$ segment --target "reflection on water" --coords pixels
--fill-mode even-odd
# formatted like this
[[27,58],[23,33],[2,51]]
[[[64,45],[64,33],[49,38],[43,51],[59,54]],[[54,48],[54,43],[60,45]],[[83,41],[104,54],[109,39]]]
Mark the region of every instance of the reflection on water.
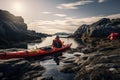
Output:
[[42,76],[51,76],[56,80],[73,80],[73,79],[75,75],[76,74],[70,73],[64,73],[60,72],[58,68],[64,65],[65,64],[61,61],[60,57],[63,56],[67,58],[73,57],[75,55],[73,54],[69,54],[66,52],[58,52],[58,53],[43,55],[44,56],[34,57],[28,58],[29,61],[33,63],[37,63],[45,67],[46,69],[45,73],[42,74]]
[[62,56],[62,52],[57,52],[57,54],[55,54],[54,53],[53,58],[57,65],[59,65],[60,62],[59,57],[60,56]]
[[[59,67],[65,64],[61,62],[59,58],[60,56],[64,56],[64,53],[60,52],[58,53],[54,53],[52,56],[51,54],[52,58],[47,60],[41,61],[40,60],[40,64],[44,66],[46,68],[46,72],[42,74],[44,75],[42,76],[54,76],[52,77],[56,80],[73,80],[73,79],[75,75],[76,74],[70,73],[63,73],[58,70]],[[67,55],[67,53],[65,53],[66,55]],[[66,57],[67,57],[67,56],[66,56]]]

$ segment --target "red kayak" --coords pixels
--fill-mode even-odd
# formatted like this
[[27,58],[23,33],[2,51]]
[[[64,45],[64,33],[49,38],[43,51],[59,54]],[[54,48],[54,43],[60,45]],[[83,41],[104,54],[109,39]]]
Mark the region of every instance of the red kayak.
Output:
[[10,52],[0,53],[0,59],[5,59],[18,58],[22,58],[36,56],[43,55],[57,52],[65,50],[70,48],[72,44],[71,42],[71,44],[63,45],[63,47],[61,48],[53,48],[49,50],[44,50],[40,48],[38,49],[33,50],[21,51]]

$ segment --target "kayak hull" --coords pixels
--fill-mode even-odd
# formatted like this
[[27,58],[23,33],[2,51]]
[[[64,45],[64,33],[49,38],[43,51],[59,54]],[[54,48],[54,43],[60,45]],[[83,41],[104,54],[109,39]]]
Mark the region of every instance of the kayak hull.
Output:
[[52,49],[47,51],[40,49],[31,50],[23,51],[9,52],[4,53],[0,53],[0,59],[5,59],[18,58],[23,58],[27,57],[38,56],[47,54],[54,53],[65,50],[70,48],[72,44],[68,44],[66,45],[65,45],[61,48],[52,48]]

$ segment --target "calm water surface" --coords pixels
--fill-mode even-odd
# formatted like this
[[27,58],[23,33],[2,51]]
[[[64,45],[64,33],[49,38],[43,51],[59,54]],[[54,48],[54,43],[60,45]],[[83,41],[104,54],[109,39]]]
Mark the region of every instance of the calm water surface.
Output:
[[[42,74],[44,75],[42,76],[54,76],[52,77],[56,80],[73,80],[73,79],[75,75],[76,74],[68,73],[63,73],[59,71],[59,67],[64,65],[66,63],[62,63],[59,59],[60,56],[63,56],[67,58],[74,57],[74,54],[72,54],[65,52],[60,52],[62,53],[56,53],[51,55],[50,54],[48,59],[48,56],[45,56],[43,57],[47,59],[43,60],[39,60],[39,63],[45,67],[46,68],[46,72]],[[37,48],[40,47],[51,45],[53,40],[55,37],[55,36],[51,37],[48,37],[44,39],[43,40],[41,43],[29,43],[28,45],[28,49],[35,49],[37,46]],[[64,41],[65,44],[73,43],[72,44],[71,48],[75,48],[79,46],[78,44],[74,39],[70,38],[59,38],[63,41]],[[80,54],[82,53],[77,53]]]

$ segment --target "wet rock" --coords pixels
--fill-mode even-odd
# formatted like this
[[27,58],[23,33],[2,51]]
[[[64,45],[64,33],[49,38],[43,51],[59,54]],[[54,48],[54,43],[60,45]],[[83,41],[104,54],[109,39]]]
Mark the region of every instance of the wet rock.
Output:
[[69,52],[67,53],[72,54],[73,53],[71,49],[66,51]]
[[40,77],[40,79],[38,80],[56,80],[51,76],[44,76]]
[[31,66],[30,66],[28,71],[25,73],[24,78],[25,80],[32,79],[33,79],[40,76],[45,72],[45,68],[38,63],[34,63],[36,64],[31,64]]
[[33,71],[30,71],[26,73],[25,74],[23,78],[24,80],[28,80],[36,78],[40,76],[45,72],[43,71],[38,71],[40,70],[36,71],[32,70]]
[[79,54],[74,54],[74,56],[78,57],[82,55]]
[[120,71],[115,68],[109,68],[109,72],[110,71],[114,73],[118,73],[119,75],[119,72],[117,71]]
[[80,51],[83,52],[85,54],[91,53],[97,51],[97,49],[93,48],[84,48]]
[[82,57],[83,60],[87,60],[88,58],[88,56],[86,56]]
[[[116,49],[112,51],[111,50],[107,50],[107,51],[103,53],[99,52],[101,53],[91,54],[87,55],[87,59],[83,60],[81,55],[79,58],[78,57],[74,63],[75,63],[79,66],[78,70],[80,70],[76,72],[77,74],[75,78],[73,79],[76,80],[119,80],[120,78],[120,73],[119,75],[120,71],[120,63],[119,65],[120,61],[120,57],[119,53],[120,49]],[[109,51],[110,53],[107,52]]]
[[99,54],[90,54],[88,58],[88,61],[91,61],[100,56],[102,55]]
[[36,64],[31,64],[30,69],[33,70],[45,70],[45,68],[38,63],[34,63]]
[[60,66],[59,69],[61,72],[68,73],[74,73],[76,69],[75,66],[76,68],[76,64],[65,64],[67,65]]
[[98,51],[100,52],[104,51],[117,49],[116,47],[104,47],[106,48],[102,48]]
[[67,58],[64,56],[60,56],[59,59],[61,60]]
[[81,56],[80,56],[75,59],[75,63],[82,62],[82,61],[86,61],[89,57],[88,55],[83,55]]
[[74,52],[74,56],[79,57],[85,55],[84,53],[80,52]]
[[41,71],[45,70],[44,67],[43,67],[40,65],[31,65],[30,62],[21,58],[22,59],[16,59],[2,60],[0,62],[0,66],[1,80],[3,79],[8,80],[13,80],[17,78],[20,79],[26,79],[27,76],[31,76],[32,74],[32,77],[37,77],[37,76],[42,74],[43,72]]
[[[81,69],[77,74],[77,75],[74,80],[119,80],[120,79],[119,75],[119,71],[118,71],[114,68],[110,68],[109,70],[108,66],[109,68],[108,64],[107,66],[103,64],[96,64],[98,65],[93,66],[95,65],[91,65],[91,67],[89,66],[90,67],[86,66],[86,67]],[[113,67],[112,65],[111,67]]]
[[[118,55],[111,55],[109,56],[100,56],[95,59],[96,58],[93,59],[91,63],[93,64],[104,63],[114,63],[114,64],[120,61],[119,58],[120,60],[120,56]],[[97,59],[97,60],[96,61],[96,59]]]
[[81,49],[77,48],[76,47],[76,51],[73,52],[81,52]]
[[78,56],[74,62],[76,65],[77,63],[77,66],[81,67],[87,64],[88,58],[90,57],[86,56],[80,56],[79,58]]
[[71,50],[66,51],[71,54],[73,54],[73,52],[80,52],[81,50],[77,48],[71,48]]
[[3,77],[3,73],[1,72],[0,74],[0,78],[2,78]]
[[64,63],[72,63],[76,60],[75,59],[74,57],[70,58],[66,58],[61,61]]
[[85,48],[85,46],[83,45],[79,46],[76,48],[80,50],[83,48]]
[[4,73],[3,74],[3,77],[9,77],[10,78],[16,75],[17,76],[16,74],[21,75],[19,74],[24,74],[28,69],[30,65],[31,64],[27,61],[22,59],[12,59],[14,60],[11,60],[7,61],[9,60],[1,61],[0,64],[0,72]]

